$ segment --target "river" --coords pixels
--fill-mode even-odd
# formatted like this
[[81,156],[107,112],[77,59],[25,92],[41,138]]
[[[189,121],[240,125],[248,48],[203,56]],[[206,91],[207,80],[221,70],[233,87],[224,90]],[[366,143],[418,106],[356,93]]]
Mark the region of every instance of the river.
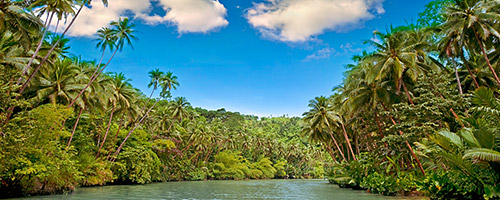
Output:
[[173,182],[157,183],[142,185],[119,185],[98,187],[78,188],[75,192],[65,195],[60,195],[38,196],[26,198],[21,198],[30,200],[41,199],[60,199],[77,200],[108,199],[124,200],[131,199],[207,199],[309,199],[352,200],[404,199],[423,199],[421,198],[395,197],[387,197],[379,195],[367,193],[363,191],[356,191],[349,189],[343,189],[331,184],[324,180],[250,180],[234,181],[209,181],[187,182]]

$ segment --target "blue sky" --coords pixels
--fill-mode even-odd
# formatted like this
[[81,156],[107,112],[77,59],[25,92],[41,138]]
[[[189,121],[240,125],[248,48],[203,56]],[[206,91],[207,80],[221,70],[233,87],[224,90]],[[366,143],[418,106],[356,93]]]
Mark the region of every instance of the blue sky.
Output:
[[[374,30],[384,31],[391,25],[404,25],[406,20],[416,20],[428,0],[409,1],[393,0],[358,0],[368,6],[368,13],[361,16],[355,16],[351,22],[335,22],[344,16],[331,12],[332,18],[326,19],[325,24],[309,27],[318,21],[305,21],[305,28],[291,29],[287,33],[298,33],[299,35],[285,36],[285,30],[269,33],[269,27],[259,27],[256,21],[249,23],[251,10],[257,9],[256,5],[273,6],[270,1],[228,0],[221,0],[216,4],[224,7],[226,12],[221,15],[207,15],[207,19],[215,19],[210,22],[184,22],[182,18],[165,19],[155,24],[148,16],[158,15],[162,16],[166,13],[160,6],[161,1],[167,5],[169,0],[152,1],[148,0],[142,1],[151,2],[149,15],[141,17],[126,8],[119,10],[112,7],[114,2],[120,3],[120,0],[110,0],[110,12],[115,12],[113,16],[130,16],[136,25],[138,40],[133,43],[134,49],[127,47],[115,57],[106,71],[122,72],[131,79],[134,87],[141,89],[146,95],[152,91],[146,87],[149,80],[147,72],[156,68],[165,71],[170,71],[179,77],[180,87],[173,92],[173,96],[184,96],[191,102],[192,106],[210,109],[226,108],[227,110],[262,116],[280,116],[286,114],[290,116],[299,116],[307,110],[308,101],[316,96],[332,94],[332,88],[341,83],[345,64],[351,63],[350,58],[365,49],[363,41],[371,38]],[[77,34],[77,30],[90,32],[92,28],[75,26],[70,42],[71,52],[88,60],[98,59],[101,54],[95,47],[96,43],[92,35]],[[272,19],[284,19],[284,26],[292,20],[301,16],[299,11],[298,16],[283,15]],[[309,28],[317,31],[303,39],[301,31]],[[95,22],[99,17],[89,14],[89,20]],[[189,0],[193,1],[209,1],[213,0]],[[340,2],[349,0],[332,0]],[[190,17],[189,13],[183,16]]]

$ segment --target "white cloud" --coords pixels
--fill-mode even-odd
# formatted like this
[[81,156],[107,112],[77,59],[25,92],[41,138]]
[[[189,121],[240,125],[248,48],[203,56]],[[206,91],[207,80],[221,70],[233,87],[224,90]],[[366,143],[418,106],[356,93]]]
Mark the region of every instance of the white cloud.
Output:
[[[119,19],[119,17],[124,17],[127,12],[136,13],[143,12],[150,9],[151,5],[149,0],[113,0],[108,2],[110,6],[106,7],[99,1],[94,1],[91,7],[84,7],[75,22],[69,30],[68,35],[73,36],[84,36],[89,37],[93,35],[102,27],[108,26],[111,21],[115,21]],[[62,32],[72,19],[72,16],[69,16],[65,24],[60,24],[57,32]],[[55,19],[52,23],[52,27],[56,25]]]
[[342,44],[341,43],[340,48],[344,50],[344,53],[352,53],[361,52],[362,50],[362,49],[358,47],[356,48],[354,48],[353,44],[349,43],[344,43],[346,44]]
[[268,2],[262,3],[255,3],[253,7],[247,10],[246,17],[250,24],[259,30],[265,37],[286,42],[304,42],[310,40],[314,36],[321,34],[325,31],[329,30],[338,31],[349,26],[354,26],[365,20],[373,19],[374,14],[381,14],[385,12],[382,5],[383,0],[265,0]]
[[[205,33],[213,30],[217,28],[226,26],[228,23],[225,18],[226,14],[225,6],[216,0],[111,0],[107,8],[99,1],[94,2],[91,7],[84,7],[68,33],[71,36],[83,36],[90,37],[94,35],[101,27],[108,26],[111,21],[115,21],[122,17],[132,17],[144,20],[148,24],[168,23],[177,26],[179,33],[196,32],[200,32]],[[166,12],[166,16],[160,16],[153,12],[153,6],[152,2],[157,2]],[[60,23],[58,32],[61,32],[71,20],[73,16],[69,16],[65,24]],[[51,26],[56,27],[55,19]]]
[[150,15],[143,13],[137,16],[142,19],[151,24],[165,23],[166,22],[176,25],[179,33],[192,32],[200,32],[205,33],[217,28],[228,26],[228,22],[225,18],[227,13],[226,7],[217,0],[158,0],[160,4],[166,12],[166,16],[155,15]]
[[307,56],[304,60],[305,61],[315,60],[328,58],[332,55],[331,54],[335,53],[335,49],[327,47],[316,51],[312,54]]

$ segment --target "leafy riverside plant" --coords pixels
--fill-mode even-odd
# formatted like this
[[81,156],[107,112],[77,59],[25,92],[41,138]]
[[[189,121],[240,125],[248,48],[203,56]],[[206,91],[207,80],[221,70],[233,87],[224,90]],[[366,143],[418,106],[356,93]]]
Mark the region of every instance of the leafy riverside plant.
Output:
[[[375,49],[353,58],[354,64],[347,65],[344,82],[334,89],[334,94],[329,97],[317,97],[311,101],[309,112],[304,114],[304,134],[313,142],[321,142],[336,164],[327,171],[330,182],[343,187],[366,190],[386,195],[426,195],[434,199],[500,199],[499,172],[500,150],[497,143],[499,136],[500,107],[498,74],[500,69],[498,60],[492,58],[498,55],[499,39],[499,2],[491,0],[436,0],[430,2],[421,14],[417,24],[390,28],[385,32],[374,32],[378,40],[365,41]],[[328,117],[313,118],[311,113],[335,113],[342,121],[346,130],[331,128]],[[339,137],[346,131],[349,137]],[[351,152],[356,152],[355,156],[349,156]],[[349,143],[354,144],[351,150]]]

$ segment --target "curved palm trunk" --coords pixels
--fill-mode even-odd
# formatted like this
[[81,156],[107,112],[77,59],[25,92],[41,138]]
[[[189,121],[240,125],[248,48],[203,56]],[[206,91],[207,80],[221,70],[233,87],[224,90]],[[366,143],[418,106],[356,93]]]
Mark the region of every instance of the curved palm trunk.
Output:
[[[91,80],[89,82],[80,92],[73,100],[68,106],[68,108],[72,106],[76,101],[87,89],[97,78],[109,64],[117,52],[118,50],[118,48],[117,48],[112,55],[108,61],[105,66],[103,66],[95,76],[91,78]],[[99,69],[98,67],[96,70]]]
[[341,124],[343,131],[345,139],[349,149],[354,160],[357,160],[357,157],[356,159],[355,154],[353,150],[348,136],[344,125],[341,121]]
[[115,110],[115,106],[114,105],[111,111],[110,116],[108,123],[108,126],[104,137],[102,142],[99,148],[97,153],[96,158],[99,157],[100,153],[101,148],[102,149],[105,142],[107,138],[112,121],[113,115]]
[[[45,28],[43,32],[42,37],[38,43],[35,51],[29,61],[27,65],[23,70],[16,84],[18,85],[21,83],[22,79],[22,77],[26,74],[32,63],[38,54],[41,47],[45,38],[47,32],[49,28],[48,27],[50,24],[53,18],[53,14],[54,16],[55,12],[53,12],[49,15],[47,15],[47,18],[45,22],[44,27]],[[50,20],[49,18],[50,15]]]
[[[426,175],[422,165],[415,153],[413,149],[407,140],[405,140],[405,143],[408,148],[409,149],[412,156],[414,158],[418,165],[420,170],[424,176],[425,177]],[[393,118],[389,113],[388,116],[393,124],[393,125],[397,125],[397,124]],[[381,103],[384,109],[389,112],[389,110],[387,109],[383,103]],[[398,132],[400,135],[404,135],[402,131],[400,130],[398,130]]]
[[465,56],[462,54],[460,54],[461,59],[464,64],[466,67],[468,71],[468,72],[471,76],[475,85],[476,89],[478,89],[480,87],[476,79],[469,66],[466,59],[465,60]]
[[490,70],[493,74],[495,79],[500,86],[500,80],[497,75],[491,64],[487,54],[481,40],[480,39],[476,31],[474,31],[475,36],[478,43],[480,47],[484,57],[487,63]]
[[460,94],[462,97],[463,93],[463,92],[460,79],[459,76],[457,68],[457,64],[455,60],[453,59],[452,58],[453,62],[453,65],[454,69],[457,82],[457,86]]
[[326,143],[323,144],[327,147],[327,150],[331,157],[335,162],[338,162],[333,152],[333,151],[330,146]]
[[[68,26],[61,35],[61,36],[52,47],[47,54],[38,65],[28,79],[23,85],[19,91],[19,94],[22,94],[25,89],[29,83],[38,71],[40,67],[44,64],[61,40],[70,28],[74,23],[83,8],[88,1],[89,0],[85,0],[73,18]],[[15,98],[17,99],[16,100],[20,97],[19,96]]]
[[401,80],[403,88],[404,88],[404,90],[409,102],[410,102],[411,105],[414,105],[414,103],[410,95],[405,83],[403,83],[405,82]]
[[146,113],[140,120],[129,132],[123,141],[115,152],[113,156],[114,158],[113,157],[112,161],[115,161],[117,156],[123,147],[125,143],[136,128],[141,124],[142,124],[143,120],[146,118],[149,113],[155,106],[158,102],[158,99],[155,103]]
[[68,142],[67,147],[69,148],[73,138],[75,132],[80,119],[81,115],[83,112],[84,108],[81,108],[81,109],[78,116],[75,124],[73,128],[72,133]]
[[145,111],[145,109],[151,98],[154,93],[155,89],[154,87],[146,103],[141,110],[141,111]]
[[120,132],[121,128],[123,124],[124,119],[123,114],[122,115],[118,129],[116,134],[114,138],[116,139],[118,135]]
[[[455,112],[453,108],[450,108],[450,110],[452,113],[454,117],[455,117],[462,127],[463,128],[465,128],[465,126],[461,121],[459,117]],[[445,100],[445,98],[440,94],[438,94],[442,100]]]
[[[60,41],[74,23],[83,8],[88,1],[89,0],[84,0],[84,1],[79,9],[68,26],[64,31],[61,36],[52,47],[47,54],[38,65],[29,77],[27,81],[23,84],[19,91],[19,95],[14,98],[17,100],[22,96],[22,94],[28,85],[40,68],[46,61],[59,43]],[[8,112],[5,120],[4,120],[3,124],[7,124],[14,110],[14,106],[11,106],[8,110]]]
[[347,162],[347,161],[342,150],[339,146],[335,138],[334,137],[332,132],[330,128],[328,126],[329,132],[329,133],[331,137],[334,142],[335,145],[342,157],[345,162]]

